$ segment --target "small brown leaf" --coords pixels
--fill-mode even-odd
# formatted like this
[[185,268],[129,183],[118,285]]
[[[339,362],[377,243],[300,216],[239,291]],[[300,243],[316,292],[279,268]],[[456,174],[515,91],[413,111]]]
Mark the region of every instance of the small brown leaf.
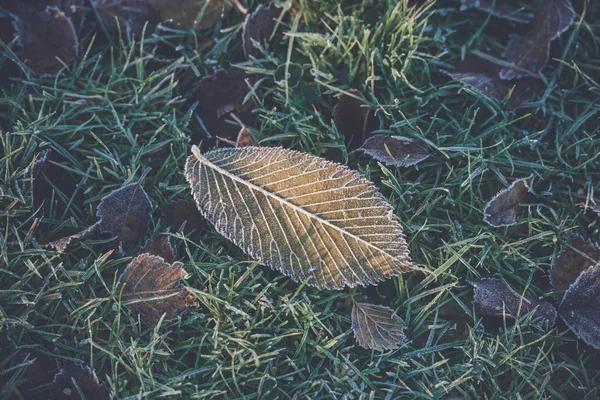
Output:
[[430,156],[427,150],[411,139],[397,136],[380,135],[376,135],[367,139],[363,146],[358,149],[369,155],[379,161],[385,164],[397,167],[416,165]]
[[174,262],[174,251],[171,245],[170,240],[170,236],[165,234],[152,239],[149,239],[141,250],[140,252],[158,256],[162,258],[166,261],[170,263]]
[[185,30],[191,29],[200,30],[212,28],[219,20],[224,10],[229,9],[230,5],[223,0],[156,0],[157,4],[162,20],[166,20],[171,21],[178,25]]
[[577,337],[589,345],[600,350],[600,264],[596,264],[583,271],[576,280],[569,288],[565,294],[559,309],[560,315]]
[[93,400],[107,400],[110,398],[108,390],[104,383],[100,384],[98,379],[94,370],[87,366],[78,365],[71,363],[60,370],[54,377],[54,383],[55,399],[60,400],[66,400],[79,399],[83,398]]
[[78,39],[72,21],[61,11],[55,7],[47,7],[42,13],[32,12],[16,16],[14,24],[16,32],[19,37],[18,42],[22,49],[21,57],[25,64],[29,66],[34,73],[41,76],[54,76],[67,64],[71,62],[76,58],[78,51]]
[[387,307],[364,303],[354,302],[352,313],[352,327],[358,344],[366,349],[381,350],[395,349],[399,347],[406,338],[403,332],[403,325],[392,309]]
[[44,245],[44,247],[49,247],[53,248],[57,252],[63,253],[72,241],[78,241],[82,239],[88,235],[96,230],[101,222],[97,222],[89,227],[73,235],[68,236],[51,242]]
[[510,289],[499,279],[485,279],[468,282],[474,286],[475,293],[473,303],[476,315],[485,316],[496,316],[501,317],[505,315],[514,318],[518,318],[534,311],[533,318],[534,322],[548,323],[548,328],[554,325],[557,315],[556,308],[546,301],[538,300],[528,296],[522,296]]
[[139,314],[143,323],[150,326],[159,322],[162,316],[165,315],[164,321],[172,320],[178,317],[183,310],[193,305],[195,300],[194,294],[182,285],[181,280],[186,274],[182,268],[183,264],[179,262],[167,263],[161,257],[148,254],[140,254],[128,265],[119,278],[117,292],[121,297],[122,301],[130,308],[135,315]]
[[147,22],[148,24],[148,35],[152,32],[159,21],[159,13],[153,0],[96,0],[93,4],[96,12],[109,32],[114,34],[120,32],[127,36],[131,33],[139,37],[142,33]]
[[486,206],[484,210],[484,221],[490,225],[495,227],[510,226],[516,224],[516,217],[520,205],[526,202],[532,185],[534,177],[532,173],[530,176],[516,180],[507,188],[503,189],[499,192],[494,197]]
[[129,246],[137,243],[146,233],[148,224],[152,210],[152,206],[147,194],[139,183],[135,183],[113,191],[102,199],[96,213],[99,220],[100,227],[102,232],[110,232],[117,236],[118,240],[122,242],[124,246]]
[[185,224],[183,231],[186,234],[195,229],[200,229],[203,225],[203,219],[195,203],[183,200],[176,200],[164,205],[160,207],[163,216],[167,225],[175,231],[177,231]]
[[253,13],[246,18],[242,34],[243,47],[246,58],[254,57],[258,58],[262,56],[260,50],[254,46],[253,41],[262,44],[268,40],[272,34],[277,24],[276,18],[280,16],[280,9],[276,7],[272,2],[267,6],[260,4]]
[[543,0],[535,11],[527,33],[523,36],[512,34],[502,54],[503,59],[513,64],[519,69],[504,68],[500,70],[500,78],[509,80],[526,76],[539,72],[546,66],[549,56],[551,42],[568,29],[574,23],[574,15],[570,0]]
[[567,245],[561,246],[560,253],[553,262],[550,273],[550,281],[554,289],[560,292],[556,294],[558,300],[562,299],[564,293],[575,281],[580,274],[591,266],[600,262],[600,246],[591,242],[576,234],[570,234],[566,237]]
[[533,14],[523,13],[511,7],[510,5],[506,4],[506,0],[461,0],[462,4],[461,9],[474,8],[484,11],[496,17],[520,23],[526,23],[530,21]]
[[338,97],[338,101],[333,110],[333,117],[334,123],[338,131],[345,137],[345,141],[349,149],[353,150],[362,145],[364,141],[374,130],[378,128],[378,119],[373,114],[371,108],[367,107],[363,100],[364,96],[356,89],[349,90],[350,95],[344,93]]
[[259,146],[258,142],[252,134],[246,127],[242,127],[237,138],[236,143],[236,147],[238,147]]

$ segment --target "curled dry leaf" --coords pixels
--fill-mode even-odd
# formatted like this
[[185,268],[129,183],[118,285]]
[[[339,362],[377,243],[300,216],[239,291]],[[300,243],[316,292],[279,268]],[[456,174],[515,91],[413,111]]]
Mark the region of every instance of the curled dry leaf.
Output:
[[495,227],[510,226],[516,224],[516,219],[517,213],[521,204],[525,203],[529,195],[530,189],[533,183],[533,174],[527,177],[515,180],[509,187],[504,189],[497,193],[495,197],[487,204],[484,210],[484,221],[490,225]]
[[600,262],[600,246],[587,240],[580,236],[575,234],[569,234],[566,239],[567,245],[561,246],[560,253],[553,262],[550,273],[550,281],[554,289],[560,293],[555,294],[559,300],[563,297],[564,292],[572,285],[580,274],[591,266]]
[[242,128],[239,133],[236,142],[236,147],[258,146],[259,144],[258,142],[252,134],[246,127],[242,127]]
[[21,57],[24,63],[29,66],[34,73],[41,76],[50,76],[55,75],[67,64],[71,62],[76,58],[78,51],[78,39],[72,22],[62,11],[55,7],[47,7],[43,12],[29,12],[15,17],[14,25],[19,38],[18,42],[22,48]]
[[589,345],[600,350],[600,264],[595,264],[580,274],[576,280],[569,288],[565,294],[560,306],[559,311],[561,316],[570,329],[575,333],[577,337],[583,340]]
[[199,30],[212,28],[219,20],[224,10],[226,10],[230,7],[229,3],[224,0],[156,0],[158,9],[160,10],[160,15],[162,20],[173,22],[184,29],[194,29]]
[[174,262],[174,251],[172,246],[170,242],[170,236],[165,234],[152,239],[148,240],[143,247],[140,252],[158,256],[162,258],[166,261],[170,263]]
[[262,44],[270,38],[277,24],[276,20],[280,13],[280,9],[276,7],[272,2],[267,6],[260,4],[253,13],[247,16],[242,33],[243,47],[246,58],[254,57],[258,58],[262,55],[259,49],[255,47],[253,41]]
[[98,208],[96,214],[99,219],[99,225],[102,232],[109,232],[117,236],[118,240],[122,242],[124,246],[129,246],[137,243],[146,233],[148,224],[152,210],[152,206],[148,196],[142,187],[140,183],[135,183],[113,191],[102,199]]
[[375,159],[385,164],[397,167],[416,165],[430,156],[429,152],[423,147],[411,139],[397,136],[380,135],[376,135],[367,139],[363,145],[359,150],[369,155]]
[[200,229],[203,224],[203,219],[195,203],[193,202],[182,200],[176,200],[164,205],[160,209],[167,225],[175,231],[177,231],[184,225],[183,232],[188,233],[195,229]]
[[128,265],[119,278],[117,292],[121,299],[132,311],[136,315],[140,315],[142,322],[149,326],[156,325],[164,314],[164,321],[173,320],[179,316],[182,311],[195,304],[195,295],[183,286],[181,280],[186,274],[182,268],[183,264],[179,262],[168,263],[158,256],[147,254],[140,254]]
[[312,287],[340,289],[349,286],[374,284],[384,279],[417,269],[410,260],[402,229],[391,207],[373,184],[357,173],[343,166],[315,156],[280,148],[249,147],[218,149],[202,155],[195,145],[186,164],[185,173],[198,207],[205,218],[215,226],[216,230],[252,257],[298,282],[307,281]]
[[44,247],[51,247],[56,251],[61,253],[65,251],[72,241],[78,241],[82,239],[93,232],[97,229],[100,223],[98,222],[89,227],[77,233],[45,244]]
[[378,128],[378,119],[373,114],[371,108],[367,107],[365,101],[363,101],[364,97],[358,90],[350,89],[348,94],[342,94],[338,97],[338,101],[333,110],[333,117],[334,123],[338,131],[342,134],[349,149],[355,149],[362,145],[365,139],[369,136],[371,132]]
[[71,363],[59,371],[54,378],[54,388],[55,394],[54,398],[58,400],[67,400],[85,398],[85,399],[102,400],[110,398],[108,390],[104,383],[100,384],[97,376],[94,370],[87,366],[77,365]]
[[398,348],[406,338],[403,331],[403,325],[392,309],[387,307],[364,303],[354,302],[351,318],[352,318],[352,327],[357,341],[360,346],[367,349],[380,350],[386,350]]
[[485,316],[496,316],[501,317],[505,315],[514,318],[518,318],[534,311],[533,318],[533,322],[540,322],[550,327],[554,325],[557,315],[556,308],[546,301],[535,299],[529,296],[522,296],[510,289],[499,279],[485,279],[468,282],[474,286],[475,293],[473,303],[476,315]]
[[462,4],[461,9],[474,8],[484,11],[496,17],[522,23],[526,23],[530,21],[533,15],[528,13],[523,13],[511,7],[510,5],[506,4],[506,0],[461,0]]
[[500,78],[508,80],[527,76],[540,71],[546,66],[549,56],[551,42],[568,29],[574,23],[574,15],[570,0],[543,0],[535,11],[527,33],[523,36],[514,34],[510,35],[510,39],[504,50],[502,56],[504,60],[514,65],[517,69],[504,68],[500,70]]

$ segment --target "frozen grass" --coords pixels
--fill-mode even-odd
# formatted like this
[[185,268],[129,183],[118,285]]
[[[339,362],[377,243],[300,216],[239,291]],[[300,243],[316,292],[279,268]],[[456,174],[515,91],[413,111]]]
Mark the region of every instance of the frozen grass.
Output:
[[[562,322],[545,332],[524,317],[516,322],[479,318],[472,312],[470,279],[499,276],[517,290],[554,302],[547,271],[567,231],[598,240],[600,220],[579,206],[600,197],[600,85],[600,2],[575,2],[579,22],[552,45],[551,62],[542,74],[549,85],[543,96],[515,114],[504,105],[451,82],[438,72],[469,51],[500,52],[510,31],[523,29],[517,24],[489,19],[476,10],[459,11],[460,1],[440,1],[417,7],[391,0],[370,2],[294,1],[293,12],[285,12],[269,52],[261,59],[244,62],[239,36],[244,16],[235,8],[221,27],[201,35],[165,29],[141,42],[125,43],[87,34],[82,39],[86,55],[55,78],[37,79],[26,71],[5,85],[0,100],[1,135],[0,182],[0,349],[0,397],[28,398],[24,386],[16,391],[25,369],[24,355],[33,350],[91,365],[117,398],[337,399],[458,398],[581,398],[599,384],[600,354],[574,338]],[[188,233],[173,232],[172,243],[189,276],[185,283],[197,294],[199,306],[185,313],[176,324],[145,329],[117,302],[115,280],[137,251],[112,249],[110,236],[95,236],[74,245],[61,255],[39,244],[92,225],[100,199],[112,190],[137,180],[148,167],[152,168],[143,184],[155,207],[179,198],[192,199],[182,171],[192,143],[188,135],[203,129],[185,98],[200,78],[232,63],[259,76],[255,91],[257,122],[254,132],[264,145],[294,148],[350,164],[376,182],[393,205],[404,226],[414,263],[435,272],[430,278],[418,273],[404,275],[377,286],[344,293],[303,287],[254,262],[208,227]],[[381,132],[411,137],[431,147],[432,157],[412,168],[387,169],[368,159],[350,157],[330,118],[336,94],[357,88],[377,110]],[[349,296],[394,308],[406,324],[407,343],[394,352],[371,352],[356,346],[351,332]],[[535,195],[513,228],[493,228],[483,223],[483,206],[500,188],[533,172]],[[28,167],[48,148],[57,156],[54,176],[42,177],[51,195],[42,202],[22,185],[32,176]],[[152,55],[172,55],[169,65],[151,73]],[[148,237],[166,230],[159,211],[155,210]],[[12,63],[10,51],[0,62]]]

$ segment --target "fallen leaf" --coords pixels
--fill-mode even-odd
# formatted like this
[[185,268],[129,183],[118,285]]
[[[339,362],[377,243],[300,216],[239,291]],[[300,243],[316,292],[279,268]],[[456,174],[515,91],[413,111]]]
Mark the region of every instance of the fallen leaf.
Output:
[[36,74],[42,76],[52,76],[57,74],[65,65],[70,63],[76,58],[78,51],[78,38],[71,20],[61,11],[55,7],[46,7],[45,11],[24,13],[15,17],[14,26],[19,37],[18,42],[21,48],[21,57],[24,63]]
[[167,225],[175,231],[178,231],[184,225],[183,232],[186,234],[193,230],[202,228],[203,224],[203,219],[195,203],[193,202],[182,200],[178,200],[165,204],[160,207],[163,217]]
[[527,201],[530,189],[533,183],[533,174],[527,177],[515,180],[509,187],[504,189],[497,193],[494,197],[486,206],[484,210],[484,221],[490,225],[495,227],[510,226],[516,224],[516,217],[519,210],[519,206]]
[[600,264],[596,264],[582,272],[576,280],[569,288],[565,294],[559,308],[559,313],[565,322],[578,338],[596,349],[600,349]]
[[70,400],[74,399],[107,400],[110,398],[108,390],[104,383],[100,384],[98,379],[94,370],[87,366],[78,365],[71,363],[60,370],[54,377],[55,400]]
[[242,127],[242,128],[239,133],[236,142],[236,146],[239,147],[260,146],[258,142],[252,134],[246,127]]
[[350,89],[348,94],[343,93],[338,97],[338,101],[333,110],[333,117],[334,123],[338,131],[342,134],[349,149],[355,149],[362,145],[365,139],[369,136],[371,132],[378,128],[379,121],[373,114],[371,108],[367,107],[362,94],[358,90]]
[[512,33],[502,55],[504,60],[512,64],[519,69],[504,68],[500,70],[500,78],[509,80],[531,75],[542,70],[548,62],[551,42],[568,29],[574,22],[574,15],[570,0],[543,0],[535,11],[527,33],[523,36]]
[[357,285],[370,285],[401,273],[419,269],[411,263],[401,226],[389,205],[373,184],[356,172],[346,167],[315,156],[281,148],[246,147],[242,148],[225,148],[202,154],[195,145],[186,164],[185,173],[200,211],[219,233],[229,239],[253,258],[299,282],[318,287],[340,289]]
[[169,235],[161,235],[157,237],[148,240],[140,251],[140,253],[146,253],[158,256],[162,258],[167,262],[172,263],[174,260],[174,251],[171,245]]
[[159,13],[154,0],[97,0],[92,3],[97,14],[108,31],[113,34],[120,32],[126,36],[133,34],[139,38],[142,34],[144,28],[148,23],[147,31],[147,35],[150,35],[158,23],[160,18]]
[[518,318],[534,311],[533,318],[533,322],[537,322],[548,323],[548,328],[554,325],[557,315],[556,308],[546,301],[535,299],[529,296],[522,296],[510,289],[499,279],[485,279],[481,280],[468,281],[474,288],[474,297],[473,304],[475,309],[475,313],[480,316],[494,316],[501,317],[505,315],[514,318]]
[[177,1],[171,0],[156,0],[157,4],[162,20],[166,20],[171,21],[186,30],[191,29],[200,30],[212,28],[219,20],[224,10],[226,10],[231,6],[223,0],[181,0]]
[[359,150],[367,154],[377,160],[385,164],[397,167],[406,167],[415,165],[426,159],[430,156],[429,152],[423,147],[411,139],[397,136],[379,135],[374,135],[366,140]]
[[261,44],[265,43],[271,36],[277,24],[276,20],[280,14],[280,9],[276,7],[272,2],[267,6],[260,4],[253,13],[247,16],[242,33],[243,47],[246,58],[254,57],[257,58],[263,56],[259,49],[255,46],[253,42]]
[[600,246],[591,242],[576,234],[569,234],[566,238],[567,245],[562,245],[559,254],[552,263],[550,274],[550,281],[554,289],[560,293],[556,294],[558,301],[562,298],[565,292],[575,281],[580,274],[596,263],[600,262]]
[[135,183],[113,191],[102,199],[95,215],[99,218],[99,224],[102,232],[109,232],[117,236],[118,240],[125,246],[129,246],[137,243],[146,233],[148,224],[152,210],[152,206],[147,194],[139,183]]
[[179,262],[168,263],[158,256],[147,254],[140,254],[128,265],[119,278],[116,292],[121,296],[121,300],[131,309],[134,315],[140,315],[142,322],[149,326],[156,325],[164,314],[164,321],[169,321],[178,317],[183,310],[193,305],[195,301],[195,295],[183,286],[181,280],[186,274],[182,268],[183,264]]
[[43,247],[49,247],[53,248],[57,252],[63,253],[72,241],[78,241],[82,239],[97,229],[100,223],[98,222],[89,227],[73,235],[68,236],[51,242],[44,245]]
[[364,303],[354,302],[351,318],[352,318],[352,328],[354,332],[356,340],[361,347],[374,350],[388,350],[398,348],[406,338],[403,332],[403,325],[393,310],[387,307]]
[[506,0],[461,0],[462,3],[461,10],[472,8],[476,8],[486,12],[496,17],[520,23],[526,23],[530,21],[533,15],[529,13],[524,13],[519,10],[513,8],[508,4],[506,4]]

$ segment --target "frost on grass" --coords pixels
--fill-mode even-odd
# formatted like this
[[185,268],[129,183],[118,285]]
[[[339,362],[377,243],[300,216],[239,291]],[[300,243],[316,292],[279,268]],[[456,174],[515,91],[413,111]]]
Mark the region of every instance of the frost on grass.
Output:
[[244,54],[247,58],[254,57],[258,58],[262,56],[262,54],[259,48],[255,47],[254,42],[262,46],[269,40],[277,24],[276,18],[280,15],[281,9],[277,8],[272,2],[267,6],[260,4],[255,11],[246,18],[242,34]]
[[472,8],[476,8],[499,18],[521,23],[526,23],[530,21],[532,17],[532,14],[524,13],[517,9],[513,8],[510,4],[506,4],[506,0],[461,0],[462,5],[461,10]]
[[497,193],[495,197],[488,203],[484,209],[484,221],[490,225],[495,227],[510,226],[516,224],[516,218],[521,204],[525,203],[528,199],[531,186],[533,182],[533,174],[527,177],[515,180],[513,184]]
[[595,243],[586,240],[581,236],[574,234],[569,234],[566,239],[567,244],[562,246],[558,255],[553,262],[550,273],[550,281],[555,291],[557,291],[556,295],[559,300],[563,297],[564,293],[576,280],[580,274],[591,266],[600,262],[600,247]]
[[185,277],[186,273],[182,268],[183,264],[179,262],[168,263],[161,257],[148,254],[140,254],[128,265],[119,278],[117,289],[117,295],[125,305],[129,307],[134,315],[139,315],[144,324],[151,326],[159,322],[163,315],[165,321],[173,320],[179,316],[183,310],[195,304],[195,295],[182,285],[181,279]]
[[133,34],[139,38],[145,27],[150,34],[159,21],[159,13],[153,0],[96,0],[93,4],[96,12],[109,32],[113,34],[120,32],[126,36]]
[[137,243],[146,233],[148,224],[152,210],[152,206],[148,196],[142,187],[140,183],[135,183],[113,191],[102,199],[96,213],[99,220],[100,227],[102,232],[109,232],[116,236],[121,243],[125,246],[130,246]]
[[54,376],[54,399],[59,400],[84,399],[103,400],[109,400],[109,391],[103,382],[101,385],[94,370],[87,366],[70,363],[62,369]]
[[349,149],[352,150],[360,147],[373,130],[378,129],[378,119],[374,116],[371,108],[366,103],[362,94],[357,89],[350,89],[348,94],[344,93],[339,95],[337,103],[334,107],[333,112],[333,119],[338,132],[342,134]]
[[402,137],[383,135],[376,135],[367,139],[359,150],[367,154],[377,160],[385,164],[397,167],[416,165],[430,156],[429,152],[423,147],[412,139]]
[[356,339],[359,345],[367,349],[379,350],[394,349],[399,347],[405,339],[402,322],[395,314],[393,310],[388,307],[364,303],[354,302],[351,318],[352,320],[352,327]]
[[174,262],[174,251],[172,246],[170,242],[170,237],[168,234],[164,234],[157,237],[148,240],[140,251],[140,253],[146,253],[158,256],[162,258],[166,261],[170,263]]
[[582,272],[574,283],[569,288],[565,294],[560,306],[559,310],[561,317],[578,338],[596,349],[600,349],[600,264],[596,264]]
[[221,0],[154,0],[160,12],[161,19],[165,21],[170,21],[174,23],[179,27],[186,30],[192,29],[199,30],[212,28],[220,19],[223,12],[230,8],[231,4],[229,1]]
[[492,316],[501,317],[505,315],[516,319],[528,314],[534,312],[532,319],[534,323],[547,324],[548,328],[554,325],[557,315],[556,309],[550,303],[527,296],[524,296],[507,287],[500,279],[483,279],[468,282],[474,287],[474,298],[473,302],[475,313],[479,316]]

